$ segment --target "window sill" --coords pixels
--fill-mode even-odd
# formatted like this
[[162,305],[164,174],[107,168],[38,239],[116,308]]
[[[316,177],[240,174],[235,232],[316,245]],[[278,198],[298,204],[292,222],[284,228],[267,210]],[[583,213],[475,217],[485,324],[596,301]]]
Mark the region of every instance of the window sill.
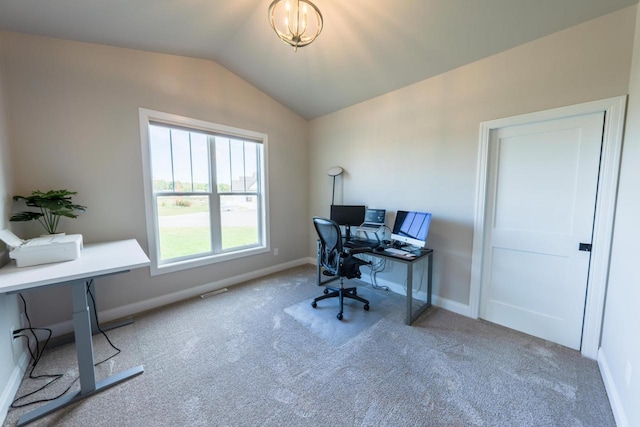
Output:
[[153,261],[150,270],[151,276],[155,276],[189,269],[232,260],[253,256],[258,254],[270,252],[270,248],[263,246],[260,247],[220,254],[193,259],[179,261],[158,265],[156,260]]

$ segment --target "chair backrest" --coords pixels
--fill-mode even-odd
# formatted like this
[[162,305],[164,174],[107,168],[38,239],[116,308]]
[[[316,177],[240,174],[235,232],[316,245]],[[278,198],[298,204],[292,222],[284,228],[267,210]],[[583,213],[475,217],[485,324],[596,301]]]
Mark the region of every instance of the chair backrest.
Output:
[[318,217],[314,217],[313,220],[314,225],[320,240],[320,262],[325,269],[332,274],[338,275],[340,267],[340,258],[343,251],[342,244],[342,236],[340,226],[335,222],[325,218]]

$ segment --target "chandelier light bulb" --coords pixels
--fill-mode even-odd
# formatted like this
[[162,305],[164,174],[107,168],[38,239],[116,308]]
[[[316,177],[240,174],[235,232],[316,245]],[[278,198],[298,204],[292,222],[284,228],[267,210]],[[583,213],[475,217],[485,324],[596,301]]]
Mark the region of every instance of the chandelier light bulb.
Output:
[[[293,5],[287,0],[274,0],[269,7],[268,12],[270,25],[281,40],[294,48],[294,51],[313,42],[321,32],[323,27],[323,18],[318,8],[309,0],[292,0]],[[285,23],[280,27],[279,22]]]

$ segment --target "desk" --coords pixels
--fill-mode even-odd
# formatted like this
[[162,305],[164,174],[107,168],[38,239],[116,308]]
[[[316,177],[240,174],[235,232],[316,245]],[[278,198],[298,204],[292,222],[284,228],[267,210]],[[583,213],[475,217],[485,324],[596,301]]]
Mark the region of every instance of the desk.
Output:
[[[431,299],[432,287],[432,273],[433,261],[432,257],[433,253],[433,249],[420,249],[422,250],[411,251],[417,256],[410,258],[388,254],[383,251],[379,251],[367,252],[361,255],[367,255],[376,258],[388,260],[404,264],[406,268],[407,285],[406,290],[406,315],[405,324],[410,325],[428,308],[432,305]],[[427,301],[414,312],[413,309],[413,267],[416,262],[426,261],[428,262],[427,285]],[[317,284],[321,286],[338,279],[338,277],[333,277],[322,282],[322,267],[320,261],[320,245],[318,242],[317,251]]]
[[96,383],[95,376],[90,313],[87,300],[86,283],[95,278],[121,273],[149,265],[149,260],[135,239],[85,245],[80,257],[72,261],[18,268],[15,263],[11,263],[0,269],[0,293],[14,293],[49,286],[65,284],[71,287],[73,310],[73,322],[79,373],[80,390],[63,396],[36,409],[20,417],[17,425],[21,426],[51,413],[60,408],[76,402],[143,373],[142,365],[126,370]]

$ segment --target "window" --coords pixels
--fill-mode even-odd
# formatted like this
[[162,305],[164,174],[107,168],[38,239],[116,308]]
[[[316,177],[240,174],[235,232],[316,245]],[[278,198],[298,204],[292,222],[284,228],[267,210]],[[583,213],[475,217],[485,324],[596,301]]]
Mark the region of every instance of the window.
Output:
[[152,260],[152,274],[159,274],[269,251],[268,242],[265,151],[267,135],[140,108],[140,119],[149,249]]

